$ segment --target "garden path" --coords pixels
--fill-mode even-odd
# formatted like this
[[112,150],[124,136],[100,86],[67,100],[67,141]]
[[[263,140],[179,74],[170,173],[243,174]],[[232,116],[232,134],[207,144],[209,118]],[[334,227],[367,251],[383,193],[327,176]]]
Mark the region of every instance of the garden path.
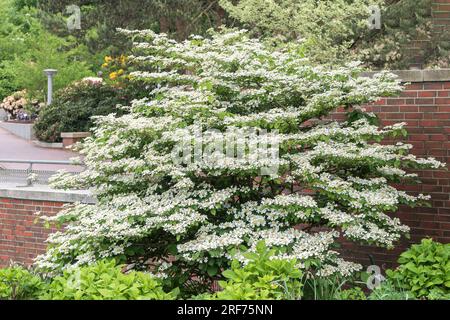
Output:
[[[20,138],[1,128],[0,129],[0,159],[23,160],[37,160],[66,161],[73,157],[77,157],[76,153],[66,150],[42,148],[35,145],[31,142]],[[80,169],[73,166],[36,164],[32,168],[42,170],[50,170],[52,171],[62,169],[66,169],[69,171],[79,171]],[[0,166],[6,169],[25,169],[29,166],[26,164],[14,164],[6,163],[4,164],[0,164]]]

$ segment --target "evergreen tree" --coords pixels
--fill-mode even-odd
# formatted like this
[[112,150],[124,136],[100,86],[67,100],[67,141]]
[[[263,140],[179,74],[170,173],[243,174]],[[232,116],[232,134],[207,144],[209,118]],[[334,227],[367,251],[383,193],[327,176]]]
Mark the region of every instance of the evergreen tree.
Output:
[[[274,41],[296,41],[300,37],[304,41],[303,54],[316,63],[341,64],[351,60],[362,60],[367,67],[375,69],[404,69],[415,63],[417,54],[422,58],[418,62],[423,65],[438,65],[442,67],[449,66],[450,30],[446,29],[436,32],[432,22],[432,0],[307,0],[303,1],[289,0],[220,0],[220,3],[232,17],[240,21],[254,32],[255,36],[264,36]],[[368,27],[371,6],[380,7],[381,29],[372,29]],[[412,50],[416,40],[423,40],[420,50]]]

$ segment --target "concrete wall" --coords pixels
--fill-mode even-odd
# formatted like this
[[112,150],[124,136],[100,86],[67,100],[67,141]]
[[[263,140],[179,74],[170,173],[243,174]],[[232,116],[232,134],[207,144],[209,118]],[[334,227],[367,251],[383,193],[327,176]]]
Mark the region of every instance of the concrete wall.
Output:
[[33,140],[35,139],[33,127],[33,124],[27,124],[8,122],[0,122],[0,127],[17,136],[27,140]]
[[8,115],[7,114],[5,110],[1,109],[0,110],[0,121],[4,121],[7,120]]

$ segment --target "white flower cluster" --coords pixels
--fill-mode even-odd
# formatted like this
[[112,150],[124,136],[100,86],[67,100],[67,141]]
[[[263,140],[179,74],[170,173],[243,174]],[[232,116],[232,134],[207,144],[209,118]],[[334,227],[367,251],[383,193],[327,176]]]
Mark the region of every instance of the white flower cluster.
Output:
[[[376,143],[387,137],[404,133],[403,124],[380,128],[363,119],[341,123],[320,121],[321,117],[340,106],[358,106],[376,100],[381,96],[396,94],[402,87],[391,74],[383,73],[371,79],[357,76],[359,67],[356,63],[336,70],[311,66],[288,48],[276,51],[257,40],[248,38],[244,30],[215,34],[210,38],[194,37],[181,43],[150,31],[120,31],[135,38],[135,53],[130,59],[139,68],[131,76],[138,81],[145,81],[152,90],[148,99],[136,100],[127,109],[130,113],[119,117],[112,115],[97,118],[93,136],[85,140],[79,148],[88,169],[77,177],[63,172],[53,179],[56,186],[91,188],[98,198],[98,204],[70,206],[50,220],[67,223],[65,230],[49,236],[49,251],[37,260],[39,267],[56,270],[90,262],[100,258],[121,255],[136,263],[145,258],[161,261],[170,254],[174,256],[173,264],[157,269],[165,273],[178,263],[195,268],[206,263],[222,268],[232,257],[244,261],[243,250],[254,250],[258,241],[264,240],[269,247],[276,248],[280,258],[296,258],[305,269],[310,259],[321,262],[322,268],[316,271],[324,275],[336,274],[349,275],[360,267],[342,260],[331,248],[339,236],[387,247],[392,246],[408,228],[386,213],[395,212],[400,205],[425,201],[425,196],[413,196],[397,190],[389,184],[392,180],[415,178],[405,170],[415,166],[423,168],[439,168],[443,165],[433,159],[419,159],[408,154],[410,145]],[[187,161],[195,156],[197,132],[202,133],[208,147],[229,130],[248,127],[275,131],[269,142],[278,145],[277,158],[245,157],[215,158],[215,153],[199,161]],[[183,161],[175,161],[173,154],[180,142],[192,146],[193,154],[185,154]],[[276,164],[278,175],[261,175],[261,169]],[[260,143],[259,136],[250,139],[249,147]],[[237,130],[232,139],[240,138]],[[199,151],[204,152],[204,146],[200,145]]]

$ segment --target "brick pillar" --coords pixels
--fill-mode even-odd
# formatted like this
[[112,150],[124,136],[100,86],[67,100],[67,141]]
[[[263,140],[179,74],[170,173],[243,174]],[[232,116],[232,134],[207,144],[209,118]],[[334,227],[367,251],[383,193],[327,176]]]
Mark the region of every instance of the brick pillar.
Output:
[[[450,0],[433,0],[431,10],[432,35],[433,41],[437,41],[440,47],[447,48],[445,47],[450,47]],[[423,67],[427,57],[425,56],[434,53],[430,49],[436,47],[436,43],[432,44],[428,38],[421,38],[417,38],[412,40],[407,49],[411,55],[410,68],[421,69]]]
[[436,32],[440,32],[450,27],[450,0],[433,0],[432,7],[432,21]]

